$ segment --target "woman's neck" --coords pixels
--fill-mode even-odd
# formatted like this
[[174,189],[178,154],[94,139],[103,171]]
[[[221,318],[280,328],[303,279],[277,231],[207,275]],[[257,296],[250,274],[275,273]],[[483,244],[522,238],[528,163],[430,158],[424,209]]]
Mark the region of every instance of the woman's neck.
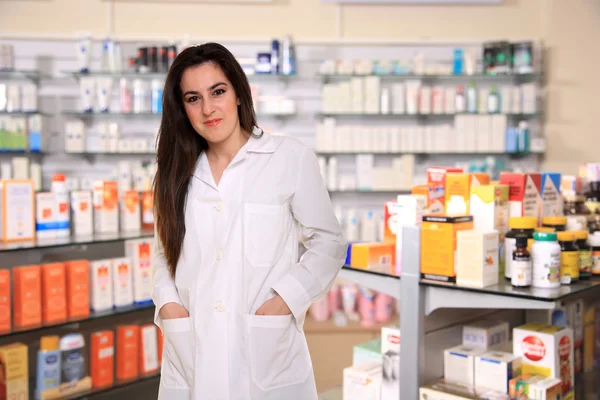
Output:
[[219,143],[210,143],[206,152],[207,157],[210,159],[221,162],[230,163],[249,138],[251,135],[240,129],[233,133],[226,139]]

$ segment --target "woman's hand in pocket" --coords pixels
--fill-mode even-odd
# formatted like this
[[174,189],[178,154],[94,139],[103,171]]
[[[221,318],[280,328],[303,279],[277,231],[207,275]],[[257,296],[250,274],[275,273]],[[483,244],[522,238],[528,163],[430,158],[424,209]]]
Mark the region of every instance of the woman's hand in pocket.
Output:
[[159,314],[160,318],[164,320],[168,319],[185,318],[189,317],[189,312],[182,306],[173,302],[171,302],[166,304],[160,309]]
[[276,296],[268,300],[260,306],[256,312],[256,315],[287,315],[291,314],[291,310],[283,299],[277,294]]

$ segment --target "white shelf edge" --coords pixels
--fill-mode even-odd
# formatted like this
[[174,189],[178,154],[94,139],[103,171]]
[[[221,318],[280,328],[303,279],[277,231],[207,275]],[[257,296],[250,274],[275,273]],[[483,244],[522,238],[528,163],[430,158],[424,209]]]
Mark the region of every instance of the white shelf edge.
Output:
[[368,273],[357,270],[342,269],[337,277],[349,280],[367,288],[389,295],[396,299],[400,299],[401,291],[400,279],[389,276],[385,276]]

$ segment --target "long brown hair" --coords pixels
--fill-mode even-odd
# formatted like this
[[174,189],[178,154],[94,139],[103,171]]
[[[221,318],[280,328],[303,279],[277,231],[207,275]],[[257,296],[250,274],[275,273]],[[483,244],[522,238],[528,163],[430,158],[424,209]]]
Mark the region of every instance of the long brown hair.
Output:
[[211,62],[219,66],[231,84],[239,101],[238,114],[241,129],[249,133],[253,132],[256,122],[250,87],[246,75],[232,53],[219,43],[207,43],[200,45],[189,47],[180,53],[174,61],[167,75],[163,95],[163,112],[157,142],[157,170],[154,181],[154,198],[155,218],[158,236],[164,249],[164,254],[170,273],[174,278],[186,230],[184,216],[184,209],[190,180],[199,155],[208,148],[208,143],[193,128],[185,112],[180,84],[183,73],[187,69],[204,63]]

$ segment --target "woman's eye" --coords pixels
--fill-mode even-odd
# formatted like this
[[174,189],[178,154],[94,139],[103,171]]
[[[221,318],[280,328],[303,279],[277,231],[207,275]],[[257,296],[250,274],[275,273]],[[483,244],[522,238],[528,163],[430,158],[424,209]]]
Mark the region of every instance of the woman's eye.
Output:
[[225,93],[225,90],[221,89],[218,89],[213,92],[213,95],[218,96],[219,96]]
[[197,96],[192,96],[187,99],[188,104],[189,103],[192,103],[198,100],[200,98]]

